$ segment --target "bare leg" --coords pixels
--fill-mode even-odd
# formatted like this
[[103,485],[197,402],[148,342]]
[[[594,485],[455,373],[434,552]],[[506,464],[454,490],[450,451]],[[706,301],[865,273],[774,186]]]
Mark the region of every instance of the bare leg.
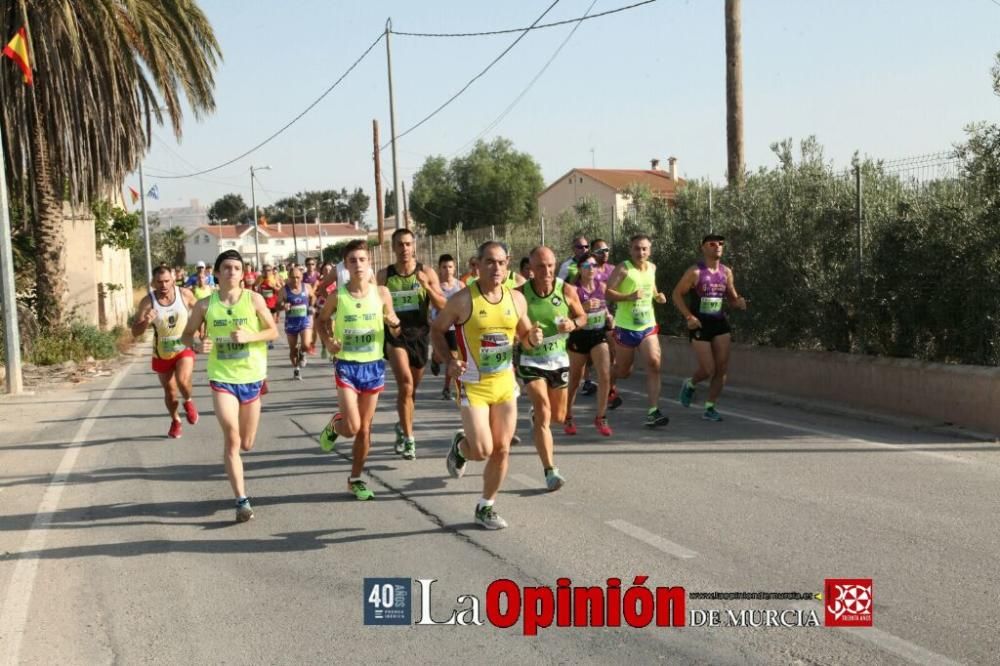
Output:
[[533,419],[533,439],[541,462],[546,469],[553,467],[553,444],[550,426],[552,414],[547,387],[545,380],[535,380],[525,384],[525,391],[531,401],[534,410]]
[[379,395],[378,393],[369,393],[357,396],[359,417],[361,426],[355,436],[352,452],[352,463],[351,478],[358,478],[362,474],[371,443],[371,427]]
[[708,400],[714,403],[720,396],[726,381],[729,360],[730,356],[731,338],[729,334],[714,337],[711,343],[711,349],[714,354],[715,362],[715,366],[709,391]]
[[192,396],[192,379],[194,364],[194,358],[186,357],[178,360],[175,365],[174,372],[175,383],[184,401],[190,400]]
[[220,391],[213,391],[213,400],[214,410],[224,438],[224,458],[225,470],[235,497],[246,497],[244,482],[242,461],[240,455],[240,422],[239,416],[240,404],[234,395]]
[[164,391],[164,403],[172,419],[176,421],[180,420],[178,409],[179,407],[179,402],[177,398],[177,387],[173,373],[158,373],[158,378]]
[[299,359],[298,334],[286,334],[286,337],[289,349],[289,356],[292,367],[298,367]]
[[[569,352],[570,363],[569,378],[569,384],[567,394],[567,407],[566,411],[567,417],[572,415],[575,399],[581,382],[585,373],[587,359],[586,355],[573,352]],[[604,399],[606,404],[607,398],[607,386],[603,386],[601,390],[605,393]]]
[[703,341],[692,341],[691,346],[697,361],[698,367],[691,378],[693,384],[697,384],[711,377],[715,374],[715,361],[711,343]]
[[659,338],[656,333],[643,339],[639,346],[640,353],[646,358],[646,380],[648,396],[648,408],[658,407],[661,385],[660,371],[661,365],[661,354]]
[[400,425],[405,436],[411,437],[413,432],[412,424],[413,420],[414,402],[415,391],[423,372],[422,368],[418,370],[410,367],[408,355],[405,349],[387,346],[388,357],[390,365],[397,383],[397,414]]
[[597,399],[597,417],[606,417],[609,391],[611,384],[611,375],[609,346],[606,344],[598,344],[590,351],[590,357],[597,374],[599,387]]

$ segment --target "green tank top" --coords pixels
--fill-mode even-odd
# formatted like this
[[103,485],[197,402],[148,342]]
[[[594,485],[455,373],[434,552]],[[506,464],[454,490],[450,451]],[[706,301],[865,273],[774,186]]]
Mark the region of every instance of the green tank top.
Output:
[[207,361],[207,375],[210,380],[223,383],[246,384],[264,380],[267,374],[267,343],[263,341],[247,343],[233,343],[230,336],[238,325],[249,332],[260,332],[261,326],[251,298],[251,291],[244,289],[239,301],[230,307],[222,303],[217,292],[211,295],[205,318],[207,337],[214,342]]
[[424,328],[429,330],[428,309],[428,296],[426,291],[420,284],[416,277],[416,272],[422,269],[422,265],[418,262],[413,273],[404,276],[397,272],[394,264],[387,267],[386,286],[389,290],[392,297],[393,307],[404,329]]
[[352,297],[346,286],[339,287],[337,293],[337,307],[334,325],[334,337],[341,342],[342,348],[336,357],[341,360],[360,362],[376,361],[383,357],[384,328],[383,323],[383,303],[375,286],[369,284],[367,296],[359,298]]
[[569,309],[564,296],[564,281],[556,277],[552,292],[542,297],[536,293],[530,280],[520,287],[527,303],[527,314],[532,323],[539,323],[543,332],[543,339],[541,344],[531,349],[522,349],[520,360],[521,365],[550,370],[555,370],[568,367],[569,359],[566,344],[568,334],[558,332],[557,323],[569,316]]
[[200,300],[205,298],[211,295],[215,291],[210,285],[202,286],[195,285],[192,289],[193,294],[195,295],[196,299]]
[[627,271],[625,276],[616,291],[623,294],[630,294],[641,288],[646,292],[646,296],[638,300],[630,300],[618,301],[615,316],[615,325],[626,330],[641,331],[656,325],[652,302],[656,291],[655,274],[656,266],[648,261],[646,271],[639,271],[631,261],[627,259],[625,266]]

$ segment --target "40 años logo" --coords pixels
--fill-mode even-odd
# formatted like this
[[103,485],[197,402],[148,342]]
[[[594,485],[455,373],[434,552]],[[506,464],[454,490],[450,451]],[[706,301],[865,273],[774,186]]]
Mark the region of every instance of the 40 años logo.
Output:
[[432,614],[434,579],[418,579],[421,596],[420,616],[416,625],[483,625],[482,609],[491,625],[501,628],[509,628],[521,621],[523,635],[536,636],[540,628],[557,627],[618,627],[624,625],[639,628],[654,624],[659,627],[685,627],[686,592],[683,587],[650,587],[646,585],[648,577],[641,575],[633,578],[632,584],[623,589],[621,578],[608,578],[603,586],[574,586],[569,578],[557,578],[555,589],[549,586],[521,586],[509,579],[498,579],[487,586],[484,604],[477,596],[470,594],[458,595],[450,616],[434,618]]

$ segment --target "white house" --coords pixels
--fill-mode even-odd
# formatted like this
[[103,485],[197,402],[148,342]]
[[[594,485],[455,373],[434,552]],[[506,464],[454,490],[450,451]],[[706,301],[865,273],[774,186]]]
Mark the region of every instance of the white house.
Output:
[[[308,223],[273,223],[259,226],[258,235],[260,263],[280,263],[294,260],[301,262],[307,256],[318,256],[322,248],[339,243],[356,239],[368,239],[368,230],[349,223],[330,223],[326,224]],[[188,265],[203,261],[211,267],[220,252],[231,249],[237,249],[248,263],[257,264],[254,227],[248,224],[234,225],[203,225],[188,234],[185,240],[185,257]]]

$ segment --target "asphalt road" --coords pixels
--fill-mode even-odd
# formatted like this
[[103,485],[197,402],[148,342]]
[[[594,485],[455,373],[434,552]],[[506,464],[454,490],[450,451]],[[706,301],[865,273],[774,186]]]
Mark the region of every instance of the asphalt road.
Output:
[[[346,493],[349,445],[322,455],[316,437],[336,405],[329,366],[315,359],[295,383],[282,344],[271,356],[271,380],[256,449],[243,458],[257,519],[237,526],[221,460],[221,440],[200,358],[195,379],[202,421],[170,441],[159,387],[144,355],[114,378],[71,390],[0,400],[0,590],[0,663],[305,663],[359,661],[430,663],[488,660],[505,663],[798,663],[803,664],[998,663],[997,607],[1000,449],[996,444],[723,396],[723,423],[709,423],[673,402],[676,384],[667,383],[663,404],[671,425],[652,432],[642,427],[642,378],[625,383],[625,407],[612,413],[613,439],[600,438],[592,429],[593,398],[580,398],[576,438],[556,432],[556,460],[569,483],[557,493],[545,493],[542,471],[529,435],[523,397],[519,430],[526,443],[513,449],[510,475],[496,505],[511,528],[489,533],[473,525],[473,508],[481,489],[481,465],[474,462],[463,480],[448,479],[443,458],[459,417],[455,405],[439,399],[441,379],[428,376],[418,396],[417,459],[408,463],[392,453],[395,391],[391,385],[380,400],[368,471],[377,499],[361,504]],[[421,615],[417,579],[435,579],[432,616],[439,622],[472,603],[455,597],[472,593],[485,603],[488,585],[504,577],[524,586],[555,586],[559,577],[587,587],[620,577],[625,591],[642,574],[651,586],[682,586],[689,592],[821,592],[826,578],[872,578],[873,628],[786,627],[550,627],[525,637],[521,621],[507,629],[484,626],[364,626],[364,577],[401,577],[413,580],[414,621]],[[687,599],[687,610],[794,609],[824,619],[823,601],[730,601]]]

